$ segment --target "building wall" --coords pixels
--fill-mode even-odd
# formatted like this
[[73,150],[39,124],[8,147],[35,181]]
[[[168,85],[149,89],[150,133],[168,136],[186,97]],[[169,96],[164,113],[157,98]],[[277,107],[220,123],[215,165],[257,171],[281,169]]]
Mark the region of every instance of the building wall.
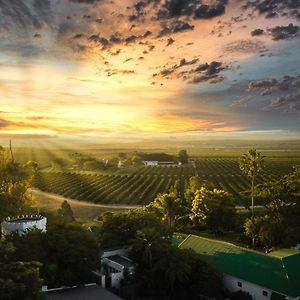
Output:
[[22,234],[24,230],[36,228],[43,231],[46,231],[46,226],[47,220],[48,219],[44,218],[40,220],[31,220],[19,222],[17,221],[11,222],[3,221],[2,224],[2,233],[5,235],[7,235],[17,231],[20,234]]
[[[250,293],[255,300],[267,300],[271,299],[272,290],[268,289],[252,283],[243,280],[232,276],[228,275],[225,274],[223,279],[225,288],[227,289],[231,292],[235,292],[241,290]],[[267,296],[263,296],[263,291],[267,292]],[[238,284],[239,282],[241,285],[240,287]]]
[[121,273],[117,273],[111,274],[111,286],[116,288],[119,289],[120,287],[121,282],[124,277],[124,275],[122,271]]
[[158,166],[159,162],[158,164],[158,161],[143,161],[143,163],[147,166]]

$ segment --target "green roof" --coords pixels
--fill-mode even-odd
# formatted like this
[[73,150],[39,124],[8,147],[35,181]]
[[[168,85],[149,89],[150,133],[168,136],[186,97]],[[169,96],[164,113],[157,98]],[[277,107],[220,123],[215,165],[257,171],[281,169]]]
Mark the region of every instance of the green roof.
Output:
[[295,297],[300,296],[300,252],[292,249],[285,249],[268,254],[266,254],[240,247],[230,243],[205,238],[193,235],[189,235],[178,247],[182,249],[191,249],[200,254],[204,260],[211,263],[221,272],[264,287],[285,295]]

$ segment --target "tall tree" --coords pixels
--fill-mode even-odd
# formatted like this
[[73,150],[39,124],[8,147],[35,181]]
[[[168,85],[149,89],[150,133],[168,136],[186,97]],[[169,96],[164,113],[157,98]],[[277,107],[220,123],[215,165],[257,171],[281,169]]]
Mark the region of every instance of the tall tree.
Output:
[[29,162],[23,166],[12,160],[9,155],[8,151],[1,147],[0,148],[0,221],[4,218],[11,215],[16,215],[24,213],[27,208],[29,208],[32,203],[32,198],[27,192],[28,188],[31,186],[33,177],[37,169],[37,164],[33,162]]
[[192,204],[192,202],[195,196],[195,192],[199,189],[200,189],[203,184],[203,182],[201,182],[199,177],[195,176],[191,176],[186,184],[184,192],[184,197],[187,205],[191,206]]
[[[262,156],[260,152],[259,152],[255,149],[250,149],[247,153],[243,154],[241,158],[240,157],[239,165],[242,172],[248,176],[251,177],[251,216],[252,224],[255,224],[254,219],[254,193],[255,179],[258,173],[259,174],[264,168],[265,163],[264,160],[264,156]],[[255,243],[254,228],[253,226],[252,242],[252,246],[254,249]]]
[[180,150],[178,155],[178,159],[181,164],[187,164],[188,162],[188,157],[187,150]]
[[71,207],[69,203],[65,200],[61,205],[61,208],[58,209],[58,215],[64,223],[65,222],[73,222],[75,220],[73,212]]
[[196,191],[192,206],[190,217],[193,221],[197,221],[205,225],[210,229],[223,231],[232,229],[235,224],[236,211],[235,207],[236,203],[232,195],[225,191],[216,189],[212,190],[203,187]]
[[167,222],[170,228],[172,228],[174,224],[177,215],[178,216],[179,215],[183,208],[181,204],[181,199],[176,196],[175,194],[171,193],[165,193],[163,194],[159,194],[154,201],[154,206],[155,206],[162,212],[163,216],[163,220]]

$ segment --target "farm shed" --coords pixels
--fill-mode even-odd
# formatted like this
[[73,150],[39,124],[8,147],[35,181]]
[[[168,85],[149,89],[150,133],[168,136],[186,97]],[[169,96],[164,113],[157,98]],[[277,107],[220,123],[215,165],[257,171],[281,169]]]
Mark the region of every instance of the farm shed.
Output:
[[193,249],[196,253],[200,254],[203,259],[216,267],[223,275],[224,287],[230,291],[235,292],[239,290],[250,293],[254,299],[258,300],[277,299],[300,299],[300,252],[292,249],[284,249],[266,254],[256,251],[240,247],[226,242],[209,239],[193,235],[189,235],[179,246],[180,249]]

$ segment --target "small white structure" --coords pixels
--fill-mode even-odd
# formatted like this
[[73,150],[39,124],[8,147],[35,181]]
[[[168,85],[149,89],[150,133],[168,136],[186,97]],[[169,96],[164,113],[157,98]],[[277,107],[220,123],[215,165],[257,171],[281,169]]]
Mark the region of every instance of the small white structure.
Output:
[[128,251],[124,248],[112,248],[104,250],[101,256],[101,271],[94,274],[98,275],[101,279],[101,284],[102,288],[106,288],[113,287],[118,289],[121,285],[121,282],[124,278],[126,271],[128,276],[132,276],[135,271],[135,265],[132,260],[127,257]]
[[167,165],[175,165],[177,164],[173,161],[157,161],[153,160],[155,161],[143,161],[143,164],[146,166],[152,166]]
[[38,229],[42,231],[46,231],[47,218],[41,215],[21,215],[23,216],[13,217],[8,217],[2,222],[1,226],[1,230],[3,235],[8,235],[13,233],[16,232],[20,235],[22,235],[26,230],[31,229]]

